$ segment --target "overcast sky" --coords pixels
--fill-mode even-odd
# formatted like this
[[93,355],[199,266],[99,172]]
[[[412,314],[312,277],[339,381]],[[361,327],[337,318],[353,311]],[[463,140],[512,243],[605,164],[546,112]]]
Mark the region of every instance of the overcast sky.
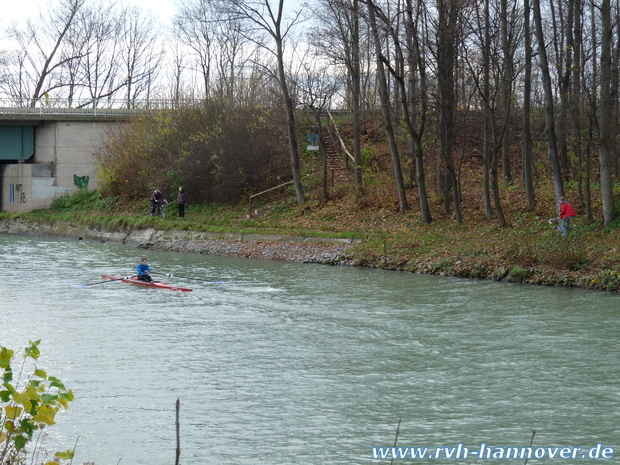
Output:
[[[0,27],[4,28],[7,27],[11,20],[15,20],[19,21],[31,16],[35,16],[40,8],[46,9],[45,6],[51,0],[3,0],[2,10],[0,14]],[[175,14],[176,10],[176,4],[177,0],[122,0],[121,4],[134,5],[153,12],[162,22],[165,22]]]
[[[31,16],[36,16],[36,14],[41,8],[46,9],[45,5],[48,3],[54,3],[59,0],[2,0],[2,9],[0,12],[0,28],[6,28],[12,19],[19,21]],[[166,23],[173,17],[176,12],[177,5],[182,0],[120,0],[120,3],[127,5],[134,5],[142,8],[145,10],[151,10],[162,23]],[[303,0],[285,0],[285,7],[299,8]],[[94,2],[99,0],[90,0]]]

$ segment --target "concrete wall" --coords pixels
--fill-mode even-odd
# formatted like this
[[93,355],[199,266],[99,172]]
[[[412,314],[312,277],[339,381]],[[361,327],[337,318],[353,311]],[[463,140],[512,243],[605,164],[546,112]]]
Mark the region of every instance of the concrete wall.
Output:
[[73,193],[78,190],[78,183],[86,184],[89,189],[96,189],[98,185],[97,180],[96,153],[106,140],[110,127],[118,122],[92,121],[45,121],[39,126],[35,126],[35,154],[29,162],[1,166],[2,185],[1,206],[2,211],[17,212],[27,212],[35,209],[48,207],[55,198],[66,193]]
[[2,210],[13,212],[28,212],[35,209],[48,207],[54,198],[65,193],[64,187],[55,185],[54,169],[54,165],[48,164],[24,164],[7,165],[3,166],[2,178]]

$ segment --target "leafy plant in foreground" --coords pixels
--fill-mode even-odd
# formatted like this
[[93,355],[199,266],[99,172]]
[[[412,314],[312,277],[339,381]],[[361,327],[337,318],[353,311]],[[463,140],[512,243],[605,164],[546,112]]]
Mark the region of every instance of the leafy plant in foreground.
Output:
[[[0,345],[0,368],[2,372],[2,384],[0,388],[0,463],[20,464],[26,461],[26,447],[36,433],[51,425],[55,424],[55,416],[61,408],[67,409],[69,404],[74,398],[72,391],[67,389],[59,379],[49,375],[43,370],[34,365],[32,374],[22,381],[27,359],[31,359],[33,363],[40,357],[39,340],[34,342],[30,341],[23,355],[24,359],[20,372],[16,374],[12,368],[16,353],[12,350]],[[59,459],[71,459],[74,451],[56,452],[55,457]],[[57,462],[49,462],[45,465],[57,464]]]

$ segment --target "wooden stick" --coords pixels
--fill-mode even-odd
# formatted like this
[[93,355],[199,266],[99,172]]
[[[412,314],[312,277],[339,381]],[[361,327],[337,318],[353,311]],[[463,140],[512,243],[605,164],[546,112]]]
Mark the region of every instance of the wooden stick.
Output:
[[[532,435],[529,448],[530,447],[531,448],[533,444],[534,437],[536,433],[536,430],[532,430]],[[524,464],[525,465],[527,465],[528,459],[529,458],[526,458]]]
[[[399,418],[396,432],[394,444],[394,448],[396,447],[399,433],[400,431],[401,418]],[[393,464],[394,456],[394,454],[392,454],[391,465]]]
[[179,419],[180,405],[180,401],[181,400],[177,399],[176,404],[176,440],[177,444],[176,451],[176,456],[175,465],[179,465],[180,453],[181,453],[180,444],[180,424]]

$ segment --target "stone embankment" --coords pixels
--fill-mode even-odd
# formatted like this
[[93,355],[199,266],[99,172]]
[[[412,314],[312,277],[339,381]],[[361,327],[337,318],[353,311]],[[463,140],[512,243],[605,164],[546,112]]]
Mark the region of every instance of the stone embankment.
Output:
[[268,240],[254,236],[255,239],[226,240],[222,239],[198,240],[175,240],[141,243],[139,248],[215,255],[248,258],[334,265],[351,265],[351,260],[347,253],[350,249],[351,243],[335,243],[328,241],[299,242],[300,238],[288,238],[284,237]]
[[230,234],[172,230],[136,229],[110,231],[90,228],[81,224],[67,223],[50,223],[18,220],[0,220],[0,233],[33,236],[60,237],[83,240],[93,240],[127,244],[143,249],[161,250],[237,257],[336,265],[352,265],[350,254],[351,248],[358,241],[347,239],[319,238],[268,235]]
[[184,252],[236,257],[334,265],[368,267],[419,273],[540,285],[570,287],[618,292],[620,288],[620,273],[612,270],[591,270],[587,272],[560,270],[543,267],[522,267],[458,257],[440,259],[433,257],[414,259],[399,259],[392,257],[367,257],[354,247],[359,241],[343,239],[315,238],[270,235],[226,234],[172,230],[138,229],[108,231],[71,223],[54,224],[18,219],[0,221],[0,233],[103,241],[127,244],[143,249]]

